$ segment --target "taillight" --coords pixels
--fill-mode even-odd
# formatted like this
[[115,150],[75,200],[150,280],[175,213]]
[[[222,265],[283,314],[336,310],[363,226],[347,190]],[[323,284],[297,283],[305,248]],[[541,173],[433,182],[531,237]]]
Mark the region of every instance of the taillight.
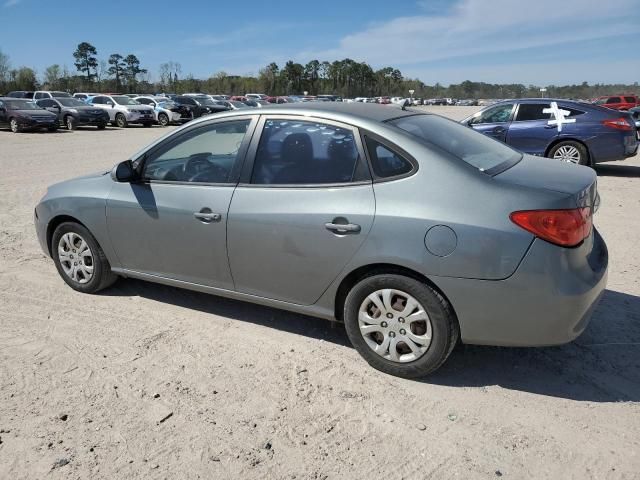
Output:
[[605,120],[602,122],[604,126],[620,130],[628,131],[632,130],[632,125],[623,117],[618,117],[620,118]]
[[592,224],[592,215],[590,207],[582,208],[562,210],[539,210],[517,211],[510,214],[510,218],[515,224],[528,231],[540,238],[556,245],[567,247],[572,247],[577,245],[590,235]]

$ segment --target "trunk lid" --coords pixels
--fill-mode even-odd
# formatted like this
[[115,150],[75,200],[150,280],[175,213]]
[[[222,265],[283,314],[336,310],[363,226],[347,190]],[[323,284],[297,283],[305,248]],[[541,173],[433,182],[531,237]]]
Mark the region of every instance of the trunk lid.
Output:
[[567,194],[574,197],[577,207],[592,207],[594,212],[600,203],[597,191],[597,176],[594,170],[588,167],[573,164],[551,159],[524,154],[522,160],[507,170],[493,177],[494,181],[540,190],[545,190]]

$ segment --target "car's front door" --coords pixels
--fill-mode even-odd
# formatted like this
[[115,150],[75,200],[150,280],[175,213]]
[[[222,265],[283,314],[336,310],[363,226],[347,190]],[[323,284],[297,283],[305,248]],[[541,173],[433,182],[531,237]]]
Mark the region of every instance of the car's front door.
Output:
[[347,125],[301,118],[280,116],[263,118],[252,143],[241,182],[236,189],[229,212],[228,229],[229,260],[237,291],[303,305],[314,304],[364,242],[374,219],[375,202],[371,179],[355,129]]
[[227,289],[233,289],[226,249],[226,230],[228,209],[240,172],[252,129],[256,121],[254,117],[249,116],[225,121],[218,121],[192,127],[176,137],[167,139],[139,161],[140,181],[132,183],[116,183],[107,200],[107,219],[109,234],[118,258],[123,269],[187,282]]
[[545,101],[530,103],[521,103],[517,106],[513,121],[510,124],[506,140],[506,143],[522,152],[534,155],[543,156],[549,146],[559,136],[558,125],[548,123],[555,117],[550,113],[544,113],[544,109],[550,108],[550,103]]
[[514,103],[502,103],[476,113],[469,121],[468,125],[474,129],[488,136],[504,142],[506,138],[514,107]]

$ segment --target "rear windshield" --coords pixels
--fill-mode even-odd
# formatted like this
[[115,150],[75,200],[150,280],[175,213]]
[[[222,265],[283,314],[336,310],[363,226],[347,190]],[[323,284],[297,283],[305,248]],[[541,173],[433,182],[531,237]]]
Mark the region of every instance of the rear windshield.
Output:
[[433,145],[462,160],[483,172],[492,175],[508,169],[522,158],[522,154],[500,142],[475,131],[471,128],[436,115],[415,115],[397,118],[388,122],[427,143]]

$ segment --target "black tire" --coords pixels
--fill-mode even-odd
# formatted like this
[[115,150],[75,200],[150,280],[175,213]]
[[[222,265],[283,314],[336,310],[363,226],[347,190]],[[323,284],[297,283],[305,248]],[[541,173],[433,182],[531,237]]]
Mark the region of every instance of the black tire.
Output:
[[14,118],[10,118],[9,120],[10,128],[13,133],[18,133],[22,132],[22,128],[18,122],[18,120]]
[[[109,263],[103,251],[91,233],[83,226],[74,222],[64,222],[57,227],[52,236],[51,245],[52,258],[60,275],[67,284],[73,289],[83,293],[95,293],[113,284],[119,278],[112,271]],[[81,283],[70,278],[65,272],[58,254],[58,246],[63,235],[68,233],[74,233],[79,236],[87,243],[92,254],[93,266],[93,274],[88,282]]]
[[128,125],[126,118],[123,113],[117,113],[115,117],[115,125],[120,128],[126,128]]
[[77,125],[77,123],[75,119],[72,115],[67,115],[64,119],[65,127],[66,125],[67,130],[71,131],[76,129]]
[[166,113],[159,113],[158,118],[158,122],[160,126],[165,127],[169,125],[169,119]]
[[[343,316],[348,337],[355,348],[373,368],[398,377],[411,378],[423,377],[439,368],[449,356],[459,339],[459,326],[452,308],[448,301],[434,289],[422,282],[406,276],[395,274],[374,274],[360,280],[346,296]],[[432,334],[431,341],[426,351],[415,360],[405,363],[396,362],[385,358],[374,352],[364,339],[359,326],[359,310],[366,298],[372,293],[383,289],[392,289],[401,291],[410,295],[420,303],[428,315],[431,323]]]
[[104,130],[106,128],[107,124],[105,123],[101,124],[98,124],[97,127],[98,130]]
[[[572,163],[576,163],[580,165],[590,166],[591,162],[587,148],[582,144],[578,142],[568,140],[560,142],[552,147],[548,152],[547,157],[551,158],[555,158],[557,154],[560,155],[559,152],[563,148],[571,150],[571,149],[575,149],[579,156],[578,161]],[[563,158],[557,158],[561,160]]]

